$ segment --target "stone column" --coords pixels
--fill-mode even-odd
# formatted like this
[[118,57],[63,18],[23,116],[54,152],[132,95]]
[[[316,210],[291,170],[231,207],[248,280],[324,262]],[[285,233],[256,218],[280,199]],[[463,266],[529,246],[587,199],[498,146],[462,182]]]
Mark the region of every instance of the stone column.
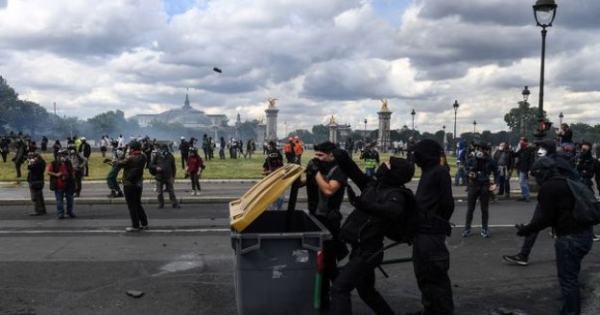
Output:
[[275,108],[274,103],[273,106],[270,106],[265,110],[267,122],[266,127],[266,140],[269,141],[277,141],[277,118],[278,112],[279,110]]
[[266,126],[262,121],[257,125],[256,132],[256,145],[261,148],[265,141],[266,137]]
[[387,152],[390,145],[390,122],[392,113],[389,109],[387,105],[387,100],[382,100],[382,106],[378,114],[379,123],[378,138],[378,146],[380,152]]
[[333,143],[337,143],[337,130],[338,128],[337,123],[335,120],[334,116],[332,115],[328,125],[329,129],[329,141]]

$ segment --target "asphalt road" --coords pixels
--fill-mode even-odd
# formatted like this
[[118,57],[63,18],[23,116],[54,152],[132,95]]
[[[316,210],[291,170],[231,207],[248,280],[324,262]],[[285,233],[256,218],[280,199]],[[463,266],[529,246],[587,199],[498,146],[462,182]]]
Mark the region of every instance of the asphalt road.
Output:
[[[155,205],[146,205],[152,230],[136,234],[127,234],[122,230],[130,223],[125,205],[77,205],[77,219],[57,220],[50,214],[43,217],[30,217],[23,214],[29,211],[29,206],[1,206],[0,214],[0,314],[235,314],[235,296],[233,284],[233,257],[228,229],[227,204],[184,205],[181,209],[157,209]],[[465,205],[459,198],[453,220],[457,227],[448,242],[451,253],[451,271],[457,314],[493,314],[493,310],[520,311],[524,314],[556,314],[560,305],[552,239],[546,232],[540,236],[527,267],[508,266],[502,262],[501,255],[516,253],[522,239],[514,235],[512,224],[527,221],[533,211],[534,204],[511,201],[501,201],[491,207],[492,234],[490,239],[483,239],[476,235],[464,240],[461,236]],[[398,314],[419,309],[419,294],[410,264],[397,264],[384,267],[391,277],[386,279],[378,272],[377,286]],[[600,299],[599,277],[600,259],[598,249],[594,248],[584,261],[581,275],[585,285],[586,305]],[[393,258],[410,256],[410,248],[403,246],[388,250],[386,257]],[[356,294],[353,298],[355,314],[371,314]],[[126,290],[140,290],[146,294],[137,300],[126,295]],[[586,314],[597,314],[597,309],[591,310]]]

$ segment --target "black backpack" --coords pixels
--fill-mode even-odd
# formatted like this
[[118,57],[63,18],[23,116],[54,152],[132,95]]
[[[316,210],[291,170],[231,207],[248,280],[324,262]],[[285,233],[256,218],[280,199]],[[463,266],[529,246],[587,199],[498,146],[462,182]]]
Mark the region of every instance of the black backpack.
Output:
[[596,225],[600,223],[600,201],[595,196],[593,191],[587,186],[581,182],[573,180],[569,178],[565,178],[570,190],[574,196],[575,202],[574,209],[572,213],[575,220],[582,225]]
[[395,242],[411,244],[416,234],[418,226],[418,215],[415,198],[413,192],[407,188],[403,187],[399,189],[403,195],[405,200],[405,207],[401,217],[390,223],[385,233],[385,237]]

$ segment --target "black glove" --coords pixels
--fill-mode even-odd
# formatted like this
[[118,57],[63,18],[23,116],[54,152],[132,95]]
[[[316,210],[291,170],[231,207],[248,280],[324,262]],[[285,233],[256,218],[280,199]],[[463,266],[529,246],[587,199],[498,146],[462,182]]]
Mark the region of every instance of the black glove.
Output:
[[348,186],[347,189],[348,197],[350,204],[356,208],[356,209],[363,210],[363,212],[365,207],[361,201],[361,199],[359,195],[358,197],[352,188],[353,187]]
[[306,172],[307,176],[311,177],[316,175],[316,174],[319,170],[320,164],[320,160],[316,158],[313,158],[308,164],[306,170]]
[[515,227],[517,230],[517,235],[522,237],[527,236],[530,234],[525,228],[525,225],[523,224],[516,224]]

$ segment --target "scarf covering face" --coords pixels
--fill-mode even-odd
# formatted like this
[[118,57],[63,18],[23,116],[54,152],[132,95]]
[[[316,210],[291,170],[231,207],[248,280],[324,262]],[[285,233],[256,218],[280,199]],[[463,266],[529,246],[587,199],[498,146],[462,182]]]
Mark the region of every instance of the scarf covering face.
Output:
[[388,168],[387,163],[382,163],[378,169],[376,175],[376,177],[384,183],[391,186],[399,186],[403,185],[411,180],[414,175],[415,169],[413,164],[406,160],[401,158],[390,157],[390,162],[391,168]]

